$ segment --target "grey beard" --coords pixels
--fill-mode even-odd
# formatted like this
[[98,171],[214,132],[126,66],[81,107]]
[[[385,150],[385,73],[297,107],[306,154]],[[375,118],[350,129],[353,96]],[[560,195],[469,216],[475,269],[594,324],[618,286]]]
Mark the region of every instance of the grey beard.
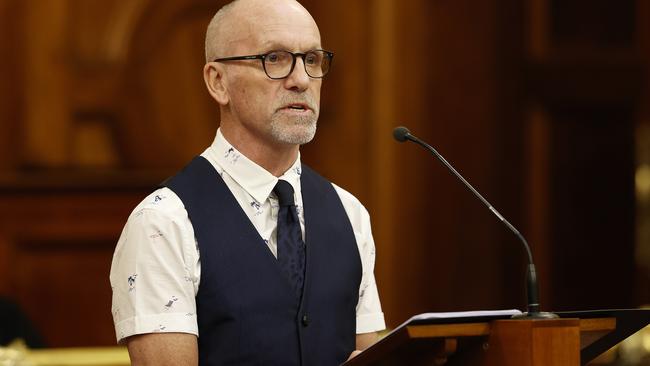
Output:
[[283,143],[295,145],[301,145],[310,142],[315,136],[317,124],[317,116],[310,117],[305,117],[301,118],[295,123],[284,121],[278,118],[272,118],[270,124],[271,130],[271,134],[276,141]]

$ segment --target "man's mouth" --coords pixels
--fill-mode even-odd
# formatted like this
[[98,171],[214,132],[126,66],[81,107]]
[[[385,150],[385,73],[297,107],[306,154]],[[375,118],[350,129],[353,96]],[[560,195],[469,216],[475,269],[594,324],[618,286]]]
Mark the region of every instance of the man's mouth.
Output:
[[287,109],[299,111],[304,111],[309,109],[306,105],[302,104],[291,104],[285,107]]

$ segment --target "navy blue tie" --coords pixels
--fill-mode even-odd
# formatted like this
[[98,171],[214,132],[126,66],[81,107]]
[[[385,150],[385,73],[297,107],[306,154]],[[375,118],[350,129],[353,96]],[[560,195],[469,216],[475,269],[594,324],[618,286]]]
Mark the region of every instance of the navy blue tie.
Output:
[[302,239],[301,228],[294,200],[294,190],[290,183],[284,180],[279,180],[273,190],[277,197],[279,202],[279,206],[277,228],[277,256],[279,264],[295,291],[299,303],[302,294],[304,281],[305,267],[305,245]]

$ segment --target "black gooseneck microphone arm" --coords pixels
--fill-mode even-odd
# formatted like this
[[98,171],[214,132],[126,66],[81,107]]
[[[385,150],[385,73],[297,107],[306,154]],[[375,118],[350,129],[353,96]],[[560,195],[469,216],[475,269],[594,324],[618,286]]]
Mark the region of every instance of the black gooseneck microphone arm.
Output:
[[533,260],[532,253],[528,244],[522,234],[499,213],[470,183],[433,147],[411,134],[407,128],[403,127],[398,127],[393,130],[393,135],[396,140],[400,142],[411,141],[427,149],[461,181],[509,230],[515,234],[522,243],[526,251],[528,257],[527,278],[527,293],[528,297],[527,312],[520,316],[515,316],[518,318],[557,318],[557,315],[545,312],[540,312],[540,308],[538,294],[538,286],[535,267]]

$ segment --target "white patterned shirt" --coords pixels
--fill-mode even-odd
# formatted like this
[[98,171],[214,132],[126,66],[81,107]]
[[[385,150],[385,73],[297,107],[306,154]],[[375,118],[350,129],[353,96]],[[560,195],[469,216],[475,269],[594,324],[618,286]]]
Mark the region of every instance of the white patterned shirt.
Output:
[[[182,202],[174,192],[167,188],[161,188],[146,197],[132,212],[122,232],[114,253],[110,275],[110,280],[113,293],[112,312],[118,342],[132,335],[157,332],[174,332],[198,334],[195,298],[199,288],[201,268],[198,247],[190,220]],[[301,169],[300,156],[285,174],[278,178],[250,160],[229,144],[218,129],[214,143],[202,153],[218,172],[273,254],[277,257],[276,233],[278,202],[272,191],[278,179],[287,180],[294,188],[296,204],[304,239],[304,220],[300,180]],[[375,249],[368,212],[352,194],[333,184],[351,223],[362,263],[362,277],[356,314],[356,330],[358,334],[383,330],[385,326],[374,275]]]

